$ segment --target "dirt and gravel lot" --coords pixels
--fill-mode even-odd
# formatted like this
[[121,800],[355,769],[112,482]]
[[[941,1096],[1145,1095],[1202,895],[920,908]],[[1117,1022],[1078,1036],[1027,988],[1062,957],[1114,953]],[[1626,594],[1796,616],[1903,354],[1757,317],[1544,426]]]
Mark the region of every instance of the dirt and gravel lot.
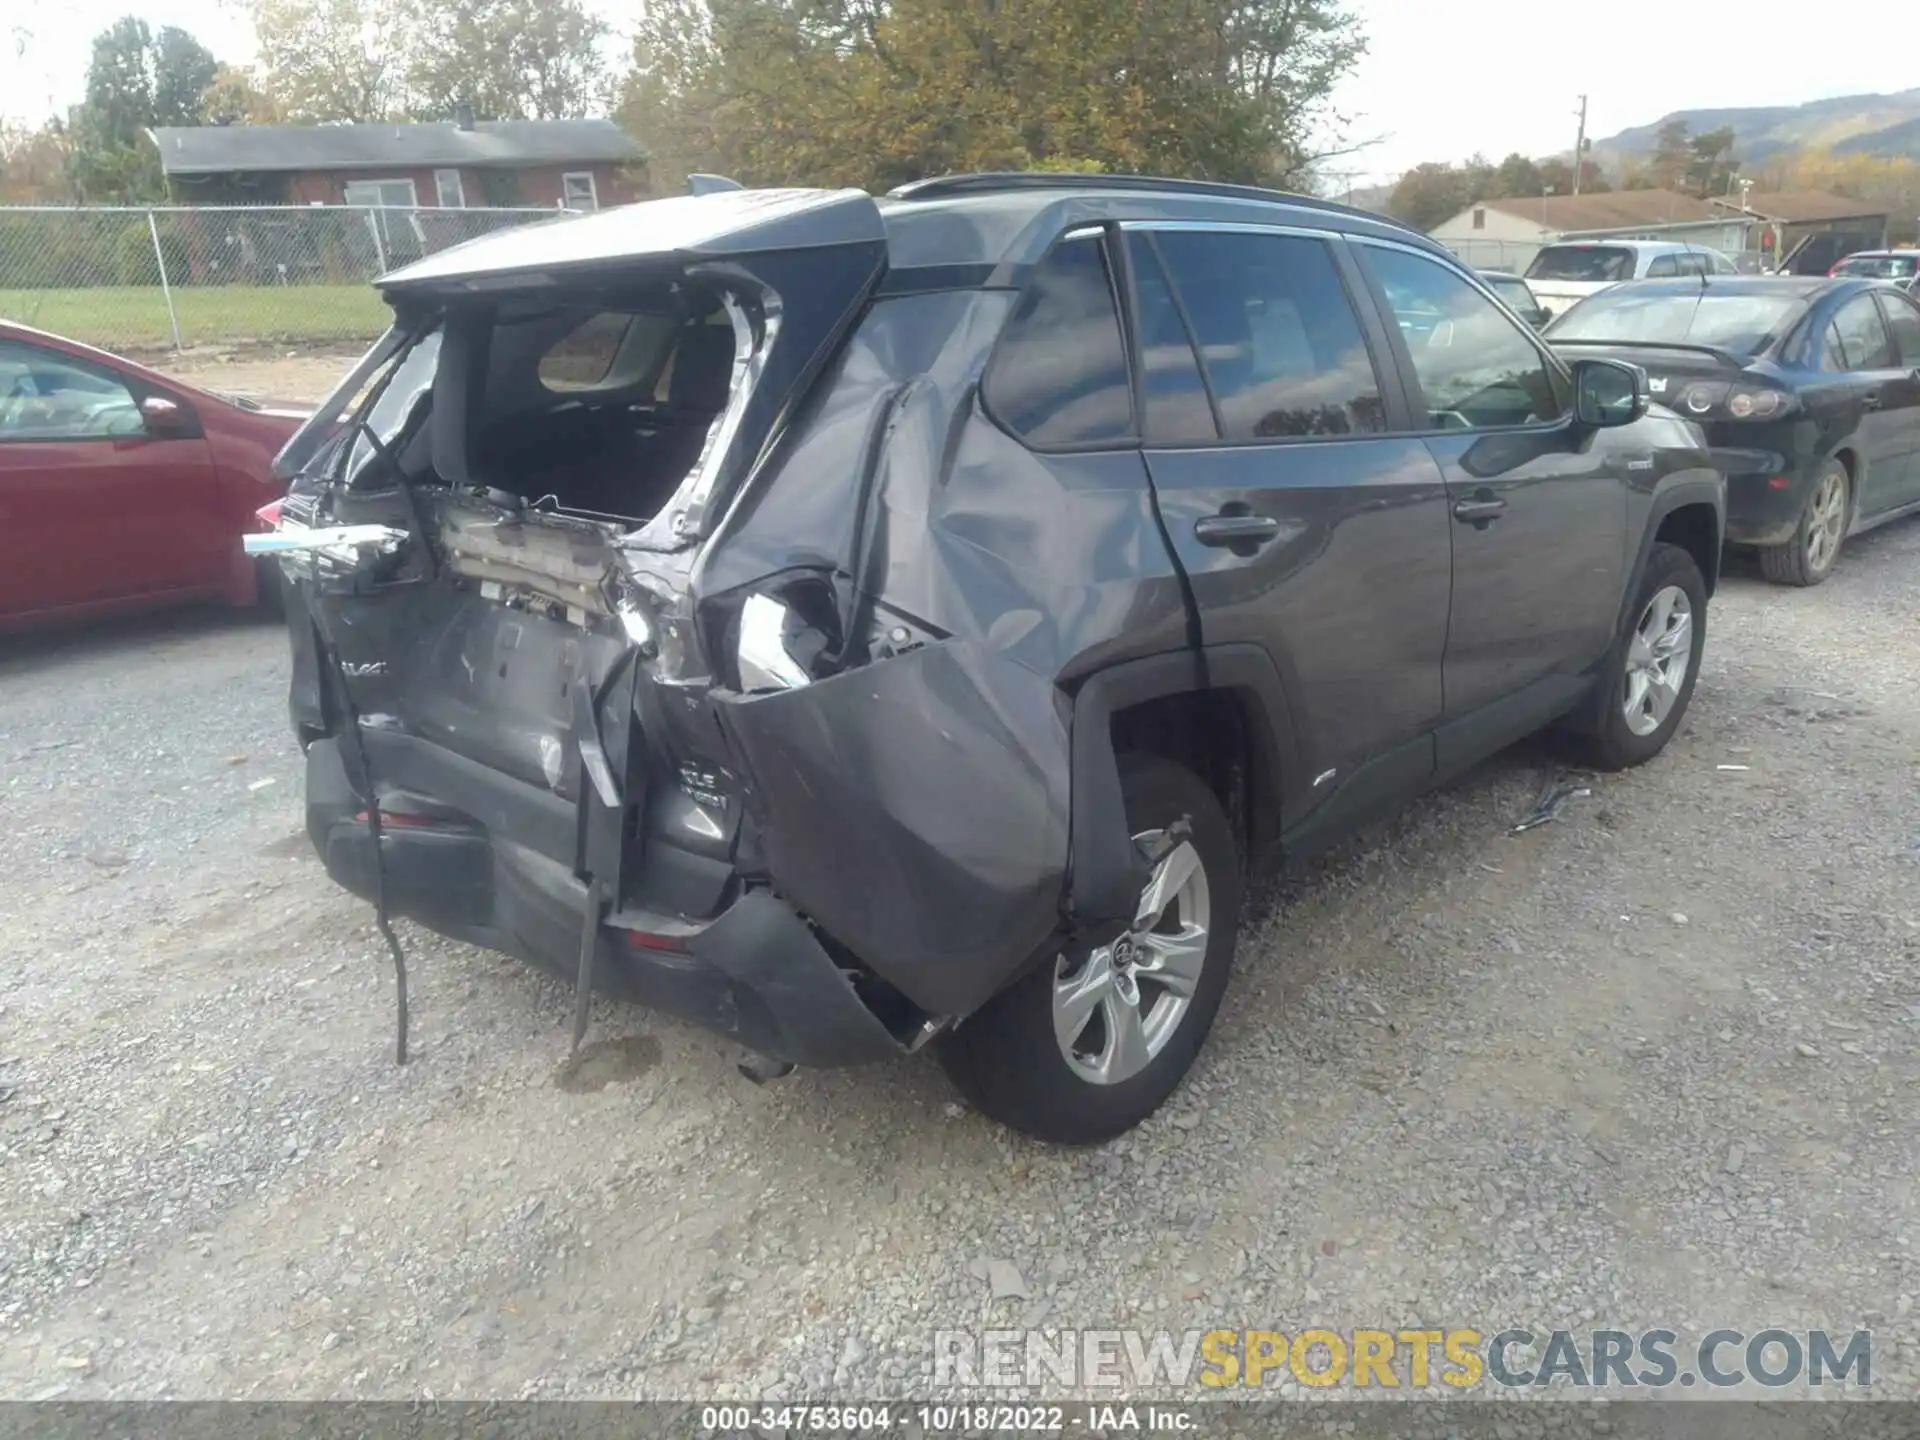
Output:
[[987,1324],[1125,1328],[1369,1326],[1872,1329],[1875,1392],[1913,1396],[1920,939],[1919,523],[1861,539],[1825,588],[1787,593],[1738,570],[1718,598],[1692,720],[1666,755],[1521,837],[1507,833],[1559,766],[1551,746],[1523,746],[1321,863],[1262,888],[1214,1039],[1174,1104],[1130,1138],[1090,1152],[1039,1148],[964,1112],[930,1060],[752,1087],[722,1042],[642,1009],[598,1006],[589,1055],[567,1064],[568,995],[518,964],[411,930],[415,1062],[393,1066],[391,981],[366,908],[326,882],[301,833],[299,768],[284,719],[285,641],[275,628],[209,616],[7,644],[0,667],[0,1396],[505,1397],[896,1395],[926,1391],[935,1330]]

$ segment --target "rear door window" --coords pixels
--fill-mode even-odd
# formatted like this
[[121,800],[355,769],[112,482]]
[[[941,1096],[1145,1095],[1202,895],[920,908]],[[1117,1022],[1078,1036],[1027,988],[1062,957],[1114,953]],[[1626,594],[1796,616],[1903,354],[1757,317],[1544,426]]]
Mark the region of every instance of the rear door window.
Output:
[[1221,435],[1186,322],[1177,305],[1150,237],[1137,231],[1127,239],[1136,292],[1136,320],[1146,439],[1153,443],[1172,444],[1214,441]]
[[1101,235],[1091,234],[1063,240],[1035,270],[1000,338],[983,383],[983,396],[989,410],[1001,423],[1030,444],[1053,449],[1124,441],[1134,433],[1131,386],[1113,283]]
[[1225,440],[1241,441],[1380,433],[1386,428],[1380,383],[1356,315],[1325,242],[1310,237],[1252,232],[1165,230],[1152,237],[1198,343]]
[[1856,297],[1842,306],[1835,316],[1832,327],[1832,338],[1837,344],[1842,365],[1833,366],[1830,346],[1826,367],[1858,371],[1889,369],[1896,367],[1893,343],[1872,294],[1864,294]]
[[1898,355],[1897,364],[1920,368],[1920,307],[1903,295],[1893,294],[1881,294],[1879,300],[1885,312]]

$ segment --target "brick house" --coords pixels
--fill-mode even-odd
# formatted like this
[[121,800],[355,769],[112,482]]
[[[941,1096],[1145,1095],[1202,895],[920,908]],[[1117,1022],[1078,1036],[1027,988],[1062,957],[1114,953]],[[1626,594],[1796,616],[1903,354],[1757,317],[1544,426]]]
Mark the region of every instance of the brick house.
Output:
[[643,150],[611,120],[478,121],[464,111],[453,122],[400,124],[250,125],[158,128],[151,132],[172,199],[187,204],[333,204],[452,208],[518,206],[594,209],[639,199],[646,191]]

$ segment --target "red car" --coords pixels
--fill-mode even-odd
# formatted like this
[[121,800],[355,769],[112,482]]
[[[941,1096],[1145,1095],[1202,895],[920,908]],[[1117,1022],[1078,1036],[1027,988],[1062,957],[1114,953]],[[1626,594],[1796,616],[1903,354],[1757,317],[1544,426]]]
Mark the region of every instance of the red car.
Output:
[[18,325],[0,322],[0,629],[15,628],[47,618],[211,597],[244,607],[259,598],[259,572],[241,548],[241,535],[261,527],[253,513],[285,490],[271,475],[271,461],[305,415],[220,397],[89,347]]

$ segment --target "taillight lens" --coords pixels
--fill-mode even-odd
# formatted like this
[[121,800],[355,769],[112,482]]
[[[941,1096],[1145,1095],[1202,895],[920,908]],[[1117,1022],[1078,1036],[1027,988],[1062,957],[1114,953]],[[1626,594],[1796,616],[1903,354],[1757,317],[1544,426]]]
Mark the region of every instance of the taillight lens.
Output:
[[1721,383],[1701,382],[1689,386],[1680,398],[1680,406],[1687,413],[1696,417],[1721,416],[1737,420],[1765,421],[1784,415],[1793,408],[1796,399],[1789,393],[1762,386],[1738,386]]
[[277,499],[259,508],[254,513],[264,528],[270,530],[277,529],[280,522],[283,504],[283,500]]

